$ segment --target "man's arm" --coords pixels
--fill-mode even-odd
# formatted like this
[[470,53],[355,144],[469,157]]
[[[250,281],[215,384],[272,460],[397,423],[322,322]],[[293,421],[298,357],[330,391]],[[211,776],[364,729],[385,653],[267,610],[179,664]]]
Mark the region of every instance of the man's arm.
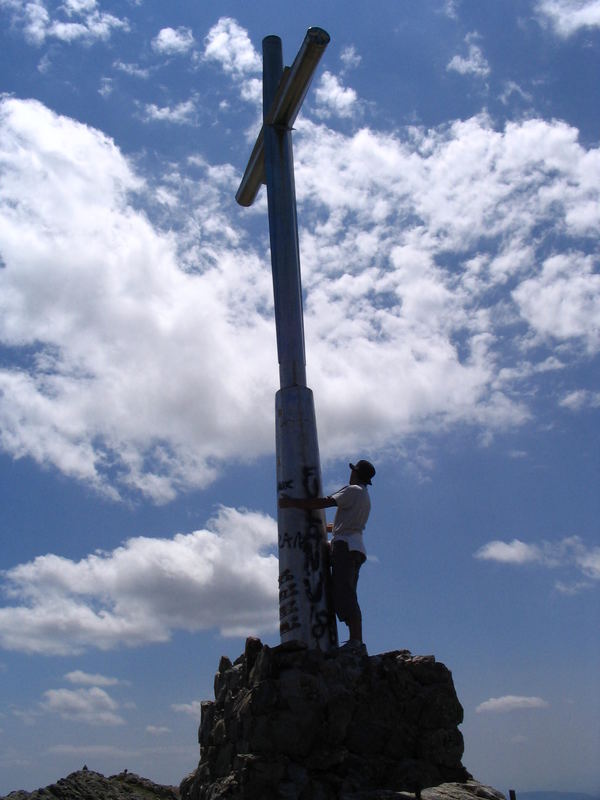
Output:
[[283,495],[279,497],[279,508],[296,508],[306,510],[314,510],[337,506],[337,502],[331,497],[298,498],[294,498]]

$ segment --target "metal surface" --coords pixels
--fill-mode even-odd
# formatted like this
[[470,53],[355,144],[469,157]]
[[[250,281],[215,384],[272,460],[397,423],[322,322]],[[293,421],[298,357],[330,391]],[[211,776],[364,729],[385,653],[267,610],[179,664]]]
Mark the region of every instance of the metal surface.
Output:
[[265,124],[285,125],[291,129],[307,93],[311,81],[322,55],[330,40],[329,35],[322,29],[314,27],[308,30],[302,45],[293,63],[288,77],[281,85],[281,91],[271,100],[271,104],[264,120]]
[[[285,127],[263,124],[264,136],[265,168],[267,184],[269,223],[278,355],[281,387],[306,384],[304,339],[300,268],[291,131]],[[281,41],[278,37],[270,36],[263,39],[263,103],[265,109],[270,109],[283,73]]]
[[[236,197],[243,206],[251,204],[262,181],[266,182],[267,190],[277,344],[281,388],[276,397],[277,491],[297,497],[309,498],[322,495],[322,488],[316,423],[312,392],[306,385],[303,315],[291,129],[329,36],[320,29],[311,27],[291,68],[283,68],[281,39],[270,35],[263,40],[263,125]],[[328,592],[329,580],[327,543],[323,511],[306,511],[295,509],[278,509],[280,638],[282,642],[301,640],[312,648],[329,649],[337,644],[337,631]]]
[[[278,83],[278,90],[270,97],[269,105],[262,104],[264,109],[263,119],[265,124],[283,125],[291,129],[297,116],[321,57],[331,37],[321,28],[312,27],[308,31],[291,68],[286,68]],[[264,163],[264,128],[261,129],[236,195],[236,199],[239,204],[246,207],[252,205],[260,188],[261,184],[266,183]]]
[[[296,509],[278,509],[279,592],[280,636],[282,642],[297,640],[303,641],[310,647],[326,651],[337,646],[337,629],[329,594],[329,553],[325,529],[325,513],[321,510],[308,512]],[[289,387],[280,390],[276,396],[276,445],[278,490],[291,495],[307,497],[320,496],[322,489],[316,423],[312,391],[306,387]]]

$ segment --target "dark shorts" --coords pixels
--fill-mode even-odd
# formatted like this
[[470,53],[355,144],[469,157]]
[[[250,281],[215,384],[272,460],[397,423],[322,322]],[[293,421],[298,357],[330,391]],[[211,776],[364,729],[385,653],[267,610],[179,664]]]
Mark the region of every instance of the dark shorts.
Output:
[[340,621],[346,622],[360,614],[360,608],[357,599],[356,591],[360,568],[366,559],[361,552],[349,549],[347,543],[342,541],[333,541],[331,556],[332,572],[332,587],[333,599],[336,615]]

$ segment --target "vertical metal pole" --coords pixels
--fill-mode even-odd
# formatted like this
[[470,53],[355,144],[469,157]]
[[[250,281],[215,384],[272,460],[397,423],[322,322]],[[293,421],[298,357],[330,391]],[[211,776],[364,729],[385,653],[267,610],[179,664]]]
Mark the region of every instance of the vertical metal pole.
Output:
[[[285,126],[266,125],[264,129],[265,145],[265,170],[267,182],[269,221],[278,353],[281,386],[306,386],[305,358],[300,266],[291,131]],[[283,70],[281,38],[269,35],[263,41],[263,111],[265,116],[270,108],[278,87]]]
[[[322,495],[322,487],[313,395],[306,382],[302,298],[291,132],[287,127],[264,124],[265,173],[267,187],[278,355],[280,370],[280,389],[276,396],[276,443],[278,491],[284,491],[294,496],[308,497]],[[300,640],[312,648],[327,650],[337,645],[337,631],[328,596],[328,558],[324,512],[278,509],[280,634],[282,642]],[[265,118],[272,103],[283,72],[282,47],[280,37],[270,36],[263,39],[263,105]]]

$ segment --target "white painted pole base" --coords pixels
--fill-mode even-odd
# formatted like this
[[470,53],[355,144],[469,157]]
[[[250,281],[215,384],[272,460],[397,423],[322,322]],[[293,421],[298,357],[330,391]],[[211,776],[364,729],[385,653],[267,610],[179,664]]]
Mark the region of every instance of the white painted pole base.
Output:
[[[311,511],[278,508],[280,637],[282,643],[299,640],[307,644],[309,648],[327,651],[337,646],[337,628],[328,598],[330,579],[325,514],[322,510]],[[301,498],[322,496],[322,487],[314,405],[312,391],[304,386],[293,386],[280,389],[276,395],[276,444],[278,493]]]

